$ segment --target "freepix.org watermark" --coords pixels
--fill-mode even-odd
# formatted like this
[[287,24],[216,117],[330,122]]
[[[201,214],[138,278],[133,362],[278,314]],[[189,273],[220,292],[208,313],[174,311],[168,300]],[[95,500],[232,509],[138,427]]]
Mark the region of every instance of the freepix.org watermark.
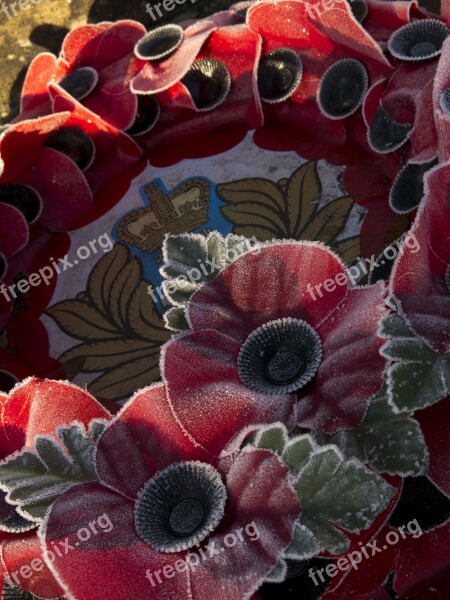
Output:
[[197,4],[198,0],[164,0],[161,2],[156,2],[150,3],[150,2],[145,5],[146,11],[151,17],[155,22],[159,19],[164,17],[166,13],[170,13],[177,9],[186,4],[191,5]]
[[25,579],[31,578],[33,574],[42,571],[45,565],[44,555],[49,562],[53,563],[57,557],[62,557],[89,540],[92,536],[110,532],[113,528],[113,524],[108,515],[104,513],[94,520],[86,524],[86,527],[79,528],[76,535],[79,540],[70,545],[68,538],[50,544],[46,551],[43,551],[41,558],[35,558],[30,561],[29,565],[23,565],[18,569],[8,574],[8,576],[17,586],[21,587],[21,582],[20,578]]
[[254,521],[225,535],[223,539],[223,546],[216,546],[215,540],[210,540],[208,544],[203,548],[198,548],[193,552],[189,552],[185,559],[177,559],[173,565],[166,565],[162,568],[152,572],[148,568],[145,575],[153,588],[163,583],[163,579],[170,579],[176,576],[177,573],[183,573],[196,568],[201,564],[225,552],[228,548],[232,548],[238,544],[243,542],[247,538],[252,542],[259,540],[260,533]]
[[8,20],[14,17],[18,16],[19,11],[26,11],[30,9],[33,5],[37,5],[45,1],[48,3],[52,3],[55,0],[18,0],[18,2],[13,2],[9,3],[5,2],[6,1],[1,2],[0,9],[5,15]]
[[378,546],[378,540],[376,539],[364,545],[360,542],[361,549],[350,552],[347,556],[339,558],[335,563],[329,563],[326,568],[319,569],[309,568],[308,575],[316,586],[320,584],[320,582],[325,583],[324,571],[331,578],[335,577],[340,570],[344,572],[351,568],[358,570],[358,566],[364,558],[368,560],[377,554],[383,552],[390,546],[396,545],[400,540],[407,537],[405,530],[414,538],[420,537],[423,532],[416,518],[396,530],[389,531],[386,535],[385,542],[382,546]]
[[405,237],[385,249],[383,253],[380,257],[373,255],[369,258],[360,258],[357,263],[351,266],[344,272],[340,272],[333,278],[329,278],[322,282],[313,286],[310,282],[307,286],[307,291],[315,302],[318,297],[322,298],[324,292],[332,292],[339,286],[347,286],[349,281],[353,286],[364,276],[370,273],[374,269],[384,265],[388,261],[392,260],[396,258],[401,247],[406,247],[414,254],[420,250],[420,245],[414,233],[408,233]]
[[48,286],[56,273],[59,274],[77,265],[81,261],[85,260],[91,256],[91,253],[96,254],[100,248],[105,252],[109,252],[113,247],[113,242],[107,232],[95,240],[90,241],[88,246],[81,246],[77,249],[76,254],[77,258],[69,260],[69,256],[67,253],[63,258],[59,258],[57,263],[51,256],[49,259],[52,265],[47,265],[43,267],[37,272],[30,274],[27,278],[23,278],[9,286],[2,284],[0,286],[0,292],[5,298],[9,302],[17,298],[19,293],[23,294],[28,292],[31,287],[36,287],[43,283]]

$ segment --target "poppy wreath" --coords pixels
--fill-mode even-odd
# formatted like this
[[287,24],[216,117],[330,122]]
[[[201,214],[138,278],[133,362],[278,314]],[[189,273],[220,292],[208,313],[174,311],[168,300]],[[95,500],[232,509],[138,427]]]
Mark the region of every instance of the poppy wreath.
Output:
[[[450,504],[450,8],[444,1],[439,16],[410,0],[277,0],[239,3],[206,19],[150,29],[132,21],[80,26],[67,35],[58,58],[45,52],[33,60],[23,85],[20,115],[0,131],[0,499],[1,597],[5,600],[211,599],[226,600],[294,598],[302,600],[448,600]],[[22,273],[39,272],[66,255],[73,231],[94,224],[118,204],[133,178],[149,166],[169,168],[184,160],[211,157],[236,147],[249,134],[260,151],[289,152],[342,169],[342,185],[363,212],[359,249],[372,266],[365,280],[356,283],[342,254],[310,226],[314,208],[280,202],[303,180],[280,180],[263,199],[275,230],[256,214],[254,229],[200,231],[165,234],[159,268],[167,310],[155,316],[141,300],[141,287],[119,296],[117,315],[142,324],[140,338],[125,341],[145,364],[147,352],[159,353],[159,374],[117,403],[94,395],[71,382],[71,371],[49,351],[49,331],[41,321],[57,286],[57,275],[45,286],[20,289]],[[93,299],[103,307],[106,336],[112,338],[107,300],[90,275],[88,290],[76,298],[91,315]],[[133,260],[119,244],[112,255],[121,264],[118,280],[132,285]],[[118,292],[111,261],[106,270],[109,288]],[[243,188],[247,210],[256,204],[249,188]],[[222,185],[217,192],[226,201],[231,192]],[[18,292],[10,303],[5,292],[16,286]],[[289,230],[288,217],[299,227]]]

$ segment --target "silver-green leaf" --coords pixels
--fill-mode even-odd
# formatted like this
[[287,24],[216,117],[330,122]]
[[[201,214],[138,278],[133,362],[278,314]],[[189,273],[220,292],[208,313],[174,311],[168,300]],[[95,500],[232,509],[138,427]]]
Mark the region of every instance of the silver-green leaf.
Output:
[[33,450],[26,449],[11,456],[0,463],[0,487],[7,492],[6,500],[17,506],[17,512],[25,518],[35,522],[41,522],[52,503],[71,486],[97,479],[93,460],[95,443],[86,433],[84,427],[77,423],[67,427],[60,428],[57,433],[61,443],[57,443],[56,439],[49,436],[37,436]]

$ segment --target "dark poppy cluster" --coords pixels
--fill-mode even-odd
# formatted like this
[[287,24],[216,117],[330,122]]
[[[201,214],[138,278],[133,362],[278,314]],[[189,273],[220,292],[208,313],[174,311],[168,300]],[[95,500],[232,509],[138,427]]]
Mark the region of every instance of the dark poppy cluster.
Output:
[[[62,257],[68,248],[67,232],[97,219],[120,199],[128,182],[147,162],[164,167],[185,158],[212,155],[236,145],[251,129],[257,146],[345,166],[344,184],[351,197],[368,210],[361,231],[362,254],[369,256],[401,237],[397,260],[368,286],[350,286],[342,260],[321,243],[283,240],[264,243],[235,260],[191,296],[185,314],[189,332],[171,337],[161,352],[161,382],[137,392],[114,417],[88,393],[59,379],[58,363],[48,357],[48,337],[39,319],[51,296],[52,287],[38,291],[29,311],[0,299],[0,325],[17,349],[13,354],[0,347],[0,446],[2,598],[102,600],[135,598],[216,600],[283,597],[311,599],[447,600],[450,578],[450,219],[450,7],[443,1],[440,17],[419,8],[416,1],[338,0],[328,7],[320,0],[243,1],[223,12],[194,23],[161,26],[149,32],[134,21],[81,26],[66,36],[59,58],[43,53],[31,63],[23,88],[20,116],[0,133],[0,283],[12,284],[22,272],[36,270],[51,256]],[[337,564],[348,553],[413,521],[421,528],[421,537],[406,535],[358,568],[349,568],[315,584],[309,573],[322,566]],[[345,518],[339,514],[339,497],[332,518],[313,521],[334,503],[318,484],[335,477],[342,465],[354,470],[367,504],[348,503]],[[77,532],[104,513],[114,525],[110,532],[81,542]],[[206,545],[221,550],[191,569],[189,558]],[[330,279],[338,284],[328,293],[315,298],[307,290]],[[81,432],[73,444],[57,429],[71,424]],[[248,524],[257,525],[258,540],[244,536]],[[347,525],[353,510],[364,526]],[[239,531],[241,536],[234,546],[222,545]],[[327,455],[308,479],[304,473]],[[94,434],[93,421],[102,426],[100,435]],[[70,552],[54,551],[66,543]]]

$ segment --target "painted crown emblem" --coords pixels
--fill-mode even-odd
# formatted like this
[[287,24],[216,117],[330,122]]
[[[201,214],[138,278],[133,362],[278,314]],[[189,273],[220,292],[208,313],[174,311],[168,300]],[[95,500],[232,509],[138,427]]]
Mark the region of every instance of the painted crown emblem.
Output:
[[132,212],[125,216],[119,224],[117,230],[117,234],[120,240],[150,253],[159,251],[166,233],[177,234],[190,232],[208,222],[208,210],[210,199],[210,184],[207,180],[200,178],[190,178],[175,188],[168,194],[165,190],[163,184],[160,180],[155,180],[146,185],[143,190],[149,202],[148,206]]

